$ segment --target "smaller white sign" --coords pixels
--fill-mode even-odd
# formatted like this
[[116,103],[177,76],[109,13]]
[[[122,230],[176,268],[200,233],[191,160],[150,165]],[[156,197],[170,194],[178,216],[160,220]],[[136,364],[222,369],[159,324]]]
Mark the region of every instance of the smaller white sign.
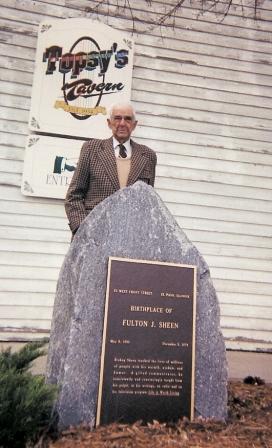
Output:
[[83,141],[79,140],[32,135],[28,137],[26,147],[23,177],[21,190],[24,195],[57,198],[63,199],[66,195],[67,190],[76,167]]

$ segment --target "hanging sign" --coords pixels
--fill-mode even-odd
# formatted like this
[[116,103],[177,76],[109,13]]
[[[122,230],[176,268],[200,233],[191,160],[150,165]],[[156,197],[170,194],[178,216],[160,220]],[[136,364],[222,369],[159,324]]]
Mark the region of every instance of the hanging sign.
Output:
[[133,57],[133,42],[129,36],[103,24],[86,19],[65,19],[42,22],[39,27],[38,40],[29,126],[32,131],[89,138],[104,138],[111,136],[106,121],[106,114],[111,104],[130,100]]

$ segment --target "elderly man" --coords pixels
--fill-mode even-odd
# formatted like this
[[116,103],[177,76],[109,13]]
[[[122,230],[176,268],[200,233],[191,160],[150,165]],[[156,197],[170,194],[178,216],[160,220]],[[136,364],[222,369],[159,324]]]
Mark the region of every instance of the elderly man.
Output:
[[82,147],[78,163],[68,190],[65,202],[65,208],[71,230],[74,235],[81,223],[91,210],[100,202],[121,188],[131,185],[139,180],[154,186],[155,174],[155,169],[157,160],[155,152],[146,146],[135,143],[130,137],[137,125],[134,109],[130,103],[122,103],[112,106],[107,121],[108,125],[112,132],[112,137],[104,140],[98,139],[93,139],[84,143]]

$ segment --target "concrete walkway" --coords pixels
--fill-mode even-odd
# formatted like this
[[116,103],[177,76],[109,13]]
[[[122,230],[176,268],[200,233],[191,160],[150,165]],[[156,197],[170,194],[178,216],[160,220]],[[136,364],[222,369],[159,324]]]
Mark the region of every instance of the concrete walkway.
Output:
[[[254,352],[232,351],[227,351],[227,356],[229,372],[229,379],[242,380],[248,376],[254,376],[262,378],[267,383],[272,384],[272,353],[258,353]],[[46,365],[46,355],[35,360],[33,365],[32,372],[36,374],[44,374]],[[18,343],[0,342],[0,350],[8,347],[12,345],[12,350],[16,350],[22,347],[22,343]]]

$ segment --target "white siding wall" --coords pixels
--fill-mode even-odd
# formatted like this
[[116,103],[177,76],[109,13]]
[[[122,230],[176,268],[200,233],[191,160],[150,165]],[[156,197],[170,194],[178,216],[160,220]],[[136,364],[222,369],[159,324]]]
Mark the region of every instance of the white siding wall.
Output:
[[[272,2],[268,0],[261,2],[258,21],[254,20],[254,9],[244,6],[244,11],[234,4],[225,20],[211,12],[202,14],[186,0],[184,6],[176,13],[174,29],[171,20],[159,27],[150,26],[150,20],[157,20],[163,12],[174,4],[174,0],[152,1],[151,14],[145,0],[131,2],[136,19],[134,24],[138,31],[134,36],[136,51],[134,65],[132,98],[138,111],[139,124],[134,137],[155,149],[158,155],[158,163],[156,189],[191,240],[196,244],[210,266],[213,280],[221,303],[222,327],[228,347],[255,350],[272,350],[272,308],[271,298],[272,242],[271,236],[272,222],[272,149],[271,145],[272,127]],[[87,17],[100,20],[117,29],[132,31],[131,11],[116,7],[118,0],[105,2],[105,7],[95,0],[0,0],[1,15],[0,22],[0,185],[0,277],[0,338],[5,339],[33,338],[48,333],[57,277],[70,237],[64,213],[62,201],[21,196],[20,188],[34,65],[37,29],[39,21],[51,18]],[[226,4],[217,5],[218,12]],[[244,5],[254,2],[244,0]]]

